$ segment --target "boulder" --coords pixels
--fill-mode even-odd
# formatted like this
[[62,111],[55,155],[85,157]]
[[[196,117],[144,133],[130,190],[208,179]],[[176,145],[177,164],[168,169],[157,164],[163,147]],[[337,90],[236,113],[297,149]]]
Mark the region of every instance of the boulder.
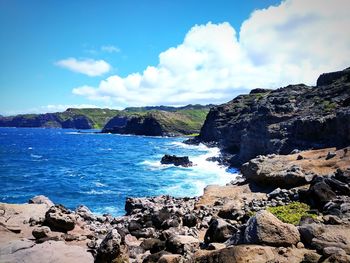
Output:
[[188,156],[178,157],[180,156],[172,155],[167,155],[167,154],[163,156],[161,160],[161,164],[172,164],[176,166],[190,167],[194,165],[193,164],[189,159]]
[[332,189],[323,179],[319,179],[313,184],[311,186],[308,192],[308,197],[312,199],[311,200],[313,205],[318,208],[322,208],[325,204],[332,200],[336,198],[336,194]]
[[196,215],[191,213],[192,214],[187,214],[183,216],[182,221],[183,219],[183,225],[189,227],[195,227],[197,223],[197,219]]
[[143,259],[142,263],[151,263],[158,262],[162,256],[163,257],[164,255],[168,255],[172,254],[166,251],[162,251],[149,255]]
[[187,252],[193,252],[197,249],[199,248],[199,240],[191,236],[180,235],[176,235],[169,238],[166,242],[166,250],[174,254],[184,254]]
[[284,157],[278,157],[271,158],[268,156],[259,156],[242,165],[241,170],[244,177],[249,181],[260,184],[265,185],[279,187],[291,187],[298,186],[302,185],[306,183],[305,173],[301,167],[297,165],[291,165],[288,160]]
[[248,220],[244,235],[244,242],[252,244],[262,244],[274,246],[287,246],[296,245],[300,240],[300,235],[297,228],[293,225],[284,223],[280,221],[277,217],[267,211],[264,210],[259,212]]
[[217,242],[224,242],[237,232],[237,229],[232,225],[227,223],[225,220],[221,219],[214,219],[210,224],[210,225],[206,233],[204,238],[204,242],[208,244],[210,243]]
[[54,206],[54,203],[47,197],[43,195],[40,195],[36,196],[28,200],[28,203],[31,204],[46,204],[48,208],[49,207]]
[[32,231],[32,235],[37,239],[48,237],[51,232],[50,228],[46,226],[41,226],[39,227],[35,227]]
[[45,217],[45,222],[44,220],[45,225],[49,226],[52,230],[62,231],[63,232],[69,231],[74,229],[76,221],[72,213],[62,205],[57,205],[53,206],[46,212]]
[[239,245],[218,250],[208,251],[204,253],[197,253],[195,261],[197,263],[205,263],[212,262],[229,263],[250,262],[254,263],[267,262],[275,262],[275,256],[273,252],[273,248],[267,246],[249,245]]
[[97,219],[95,215],[93,214],[89,208],[83,205],[80,205],[80,206],[76,208],[75,212],[85,220],[94,221]]
[[165,241],[161,241],[160,239],[154,238],[150,238],[143,240],[140,246],[146,251],[149,250],[152,254],[156,253],[165,249]]
[[158,263],[182,263],[184,262],[182,256],[177,254],[173,254],[169,255],[165,255],[161,256],[159,260],[158,259]]
[[102,263],[107,262],[111,262],[120,256],[121,252],[120,248],[121,244],[121,237],[117,230],[115,228],[108,232],[108,233],[101,243],[97,250],[97,252],[95,262],[99,262]]
[[318,251],[322,252],[325,248],[330,247],[335,247],[343,249],[346,253],[350,254],[350,230],[348,225],[325,225],[320,223],[316,224],[315,222],[310,224],[304,224],[299,227],[299,231],[301,236],[302,242],[306,245],[304,246],[310,247]]

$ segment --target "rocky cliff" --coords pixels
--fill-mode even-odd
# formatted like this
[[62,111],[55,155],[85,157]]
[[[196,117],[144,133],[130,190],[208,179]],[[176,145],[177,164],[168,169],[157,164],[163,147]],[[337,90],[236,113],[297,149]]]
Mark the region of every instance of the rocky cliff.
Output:
[[50,113],[42,114],[26,114],[7,117],[0,117],[0,127],[31,127],[38,128],[36,127],[53,128],[62,128],[85,129],[97,129],[101,128],[114,116],[120,112],[116,110],[93,108],[80,109],[70,108],[63,112]]
[[257,156],[275,153],[280,154],[287,154],[296,149],[302,150],[311,148],[342,147],[350,145],[350,67],[342,71],[323,74],[317,79],[317,86],[312,87],[301,84],[288,86],[274,90],[267,90],[261,89],[253,90],[247,95],[241,95],[229,102],[212,108],[209,113],[196,141],[218,145],[228,156],[232,165],[239,165]]
[[186,109],[173,112],[168,111],[154,110],[147,112],[141,112],[116,116],[107,123],[101,132],[107,133],[128,134],[152,136],[170,136],[187,135],[195,133],[199,133],[209,109],[210,108],[202,108],[198,109]]

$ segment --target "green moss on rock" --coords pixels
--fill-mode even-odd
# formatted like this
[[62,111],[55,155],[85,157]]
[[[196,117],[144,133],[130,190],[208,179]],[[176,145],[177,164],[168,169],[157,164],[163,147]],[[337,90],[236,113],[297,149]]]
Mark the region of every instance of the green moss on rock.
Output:
[[280,220],[283,222],[291,224],[298,225],[302,217],[310,217],[314,218],[317,216],[309,213],[310,208],[307,204],[299,202],[292,202],[292,203],[282,206],[272,207],[268,207],[267,210],[268,211],[273,214]]

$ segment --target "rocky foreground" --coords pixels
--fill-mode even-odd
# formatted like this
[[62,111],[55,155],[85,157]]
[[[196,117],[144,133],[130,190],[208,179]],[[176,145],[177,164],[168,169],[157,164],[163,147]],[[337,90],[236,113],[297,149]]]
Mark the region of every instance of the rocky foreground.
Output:
[[28,204],[0,204],[0,262],[187,262],[218,262],[222,263],[245,262],[350,262],[350,147],[339,149],[333,148],[300,152],[285,156],[279,155],[260,156],[245,164],[242,168],[243,177],[248,181],[240,180],[225,186],[208,186],[200,198],[175,198],[168,196],[162,196],[147,198],[128,198],[125,205],[126,215],[119,217],[108,215],[95,215],[85,206],[78,207],[75,211],[71,211],[60,205],[54,205],[48,198],[41,196],[31,199]]

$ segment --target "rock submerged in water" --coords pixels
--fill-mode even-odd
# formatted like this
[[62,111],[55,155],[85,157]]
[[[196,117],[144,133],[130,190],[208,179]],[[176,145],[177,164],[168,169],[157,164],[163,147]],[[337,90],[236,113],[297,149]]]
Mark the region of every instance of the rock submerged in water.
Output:
[[190,161],[188,156],[184,156],[168,155],[167,154],[163,156],[161,160],[161,164],[172,164],[176,166],[190,167],[193,166],[193,163]]

